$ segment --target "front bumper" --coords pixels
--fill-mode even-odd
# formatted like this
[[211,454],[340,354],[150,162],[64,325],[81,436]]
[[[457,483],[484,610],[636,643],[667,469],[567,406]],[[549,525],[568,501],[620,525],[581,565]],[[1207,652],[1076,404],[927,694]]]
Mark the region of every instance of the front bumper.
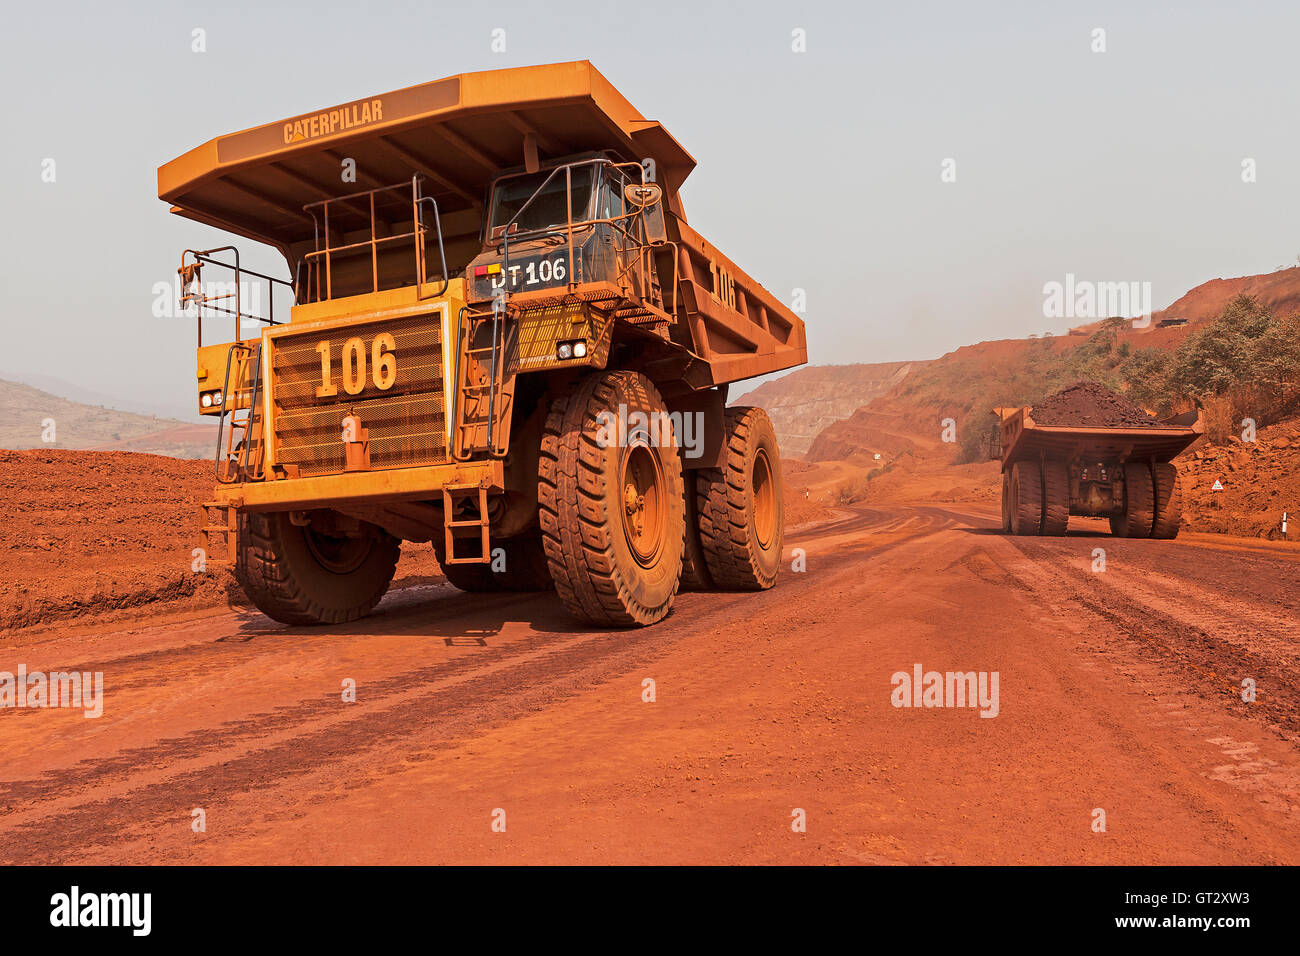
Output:
[[218,485],[213,500],[242,511],[261,512],[329,508],[345,504],[372,503],[401,500],[421,500],[439,498],[444,487],[465,488],[482,487],[493,493],[504,491],[504,474],[502,461],[494,460],[462,462],[396,469]]

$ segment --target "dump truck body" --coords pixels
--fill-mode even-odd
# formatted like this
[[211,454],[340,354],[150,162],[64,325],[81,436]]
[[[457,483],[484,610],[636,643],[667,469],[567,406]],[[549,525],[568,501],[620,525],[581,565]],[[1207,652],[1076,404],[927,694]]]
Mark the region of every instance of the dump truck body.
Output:
[[[670,418],[680,446],[683,416],[699,416],[705,441],[672,464],[614,460],[630,515],[628,542],[641,536],[656,492],[641,479],[677,469],[694,485],[726,462],[731,428],[748,428],[724,413],[728,383],[804,363],[807,348],[802,319],[688,226],[679,191],[695,162],[659,123],[645,119],[586,61],[457,76],[279,121],[212,140],[158,169],[159,195],[174,213],[273,246],[286,258],[287,279],[244,269],[235,247],[186,251],[181,260],[182,303],[197,309],[199,413],[218,417],[217,491],[210,505],[227,519],[204,527],[230,541],[242,515],[286,515],[293,527],[318,529],[332,540],[432,540],[445,566],[490,564],[499,539],[511,548],[541,525],[538,483],[550,419],[578,391],[597,405],[625,385],[644,398],[646,415]],[[221,267],[233,274],[234,293],[214,294],[204,276]],[[274,306],[277,296],[292,298],[287,317],[256,311],[248,303],[257,297]],[[746,466],[770,473],[775,444]],[[612,388],[587,397],[583,383],[598,378]],[[214,318],[231,322],[230,332],[211,342]],[[668,605],[659,604],[631,616],[662,616]],[[284,523],[274,516],[257,525],[272,530]],[[583,603],[560,589],[571,609]]]
[[1003,530],[1026,534],[1064,534],[1069,515],[1108,518],[1114,533],[1134,537],[1175,537],[1182,505],[1176,471],[1170,462],[1204,434],[1204,427],[1199,410],[1139,427],[1042,425],[1034,421],[1031,406],[996,409],[994,453],[1002,462]]

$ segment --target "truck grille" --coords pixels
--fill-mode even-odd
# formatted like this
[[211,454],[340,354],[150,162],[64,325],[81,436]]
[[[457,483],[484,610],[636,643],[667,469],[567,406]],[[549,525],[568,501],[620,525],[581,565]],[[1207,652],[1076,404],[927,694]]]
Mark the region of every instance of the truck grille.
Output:
[[[341,437],[343,419],[352,412],[369,432],[369,453],[372,470],[442,463],[447,460],[441,322],[436,314],[284,335],[273,340],[272,362],[275,410],[276,464],[296,466],[301,477],[344,472],[344,447]],[[382,390],[376,386],[372,347],[376,337],[386,333],[393,337],[397,372],[392,386]],[[344,345],[353,337],[360,340],[366,365],[359,394],[348,395],[344,387]],[[323,381],[320,344],[323,340],[330,343],[331,382],[338,394],[317,398],[316,391]]]

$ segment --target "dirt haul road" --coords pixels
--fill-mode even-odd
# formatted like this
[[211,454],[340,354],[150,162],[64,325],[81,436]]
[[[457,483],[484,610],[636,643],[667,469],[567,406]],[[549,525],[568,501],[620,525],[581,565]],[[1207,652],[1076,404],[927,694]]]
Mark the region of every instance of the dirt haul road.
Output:
[[[1118,540],[1086,530],[1061,539],[1013,539],[998,534],[990,512],[903,507],[853,510],[788,538],[806,552],[807,572],[784,573],[776,590],[755,595],[685,594],[665,623],[639,632],[605,633],[574,627],[551,595],[474,598],[437,584],[397,590],[362,625],[321,630],[285,629],[252,612],[189,611],[101,629],[86,625],[0,637],[0,671],[103,671],[103,717],[88,720],[76,709],[0,709],[0,859],[7,863],[545,863],[1300,863],[1300,594],[1300,549],[1192,535],[1173,541]],[[997,697],[986,680],[984,707],[897,707],[918,664],[922,672],[998,672]],[[1256,681],[1256,702],[1241,701],[1244,677]],[[1093,572],[1093,548],[1106,549],[1106,571]],[[343,681],[356,681],[356,703],[343,702]]]

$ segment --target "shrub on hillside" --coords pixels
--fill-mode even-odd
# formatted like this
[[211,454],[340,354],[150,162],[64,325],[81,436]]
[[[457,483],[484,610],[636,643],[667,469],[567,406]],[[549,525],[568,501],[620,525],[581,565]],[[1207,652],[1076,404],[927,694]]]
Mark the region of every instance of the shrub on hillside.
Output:
[[1300,317],[1277,318],[1254,298],[1243,295],[1234,299],[1216,319],[1184,340],[1173,355],[1163,385],[1172,396],[1198,399],[1207,410],[1213,401],[1216,414],[1225,414],[1238,424],[1243,417],[1254,418],[1259,425],[1276,420],[1296,410],[1300,402]]

